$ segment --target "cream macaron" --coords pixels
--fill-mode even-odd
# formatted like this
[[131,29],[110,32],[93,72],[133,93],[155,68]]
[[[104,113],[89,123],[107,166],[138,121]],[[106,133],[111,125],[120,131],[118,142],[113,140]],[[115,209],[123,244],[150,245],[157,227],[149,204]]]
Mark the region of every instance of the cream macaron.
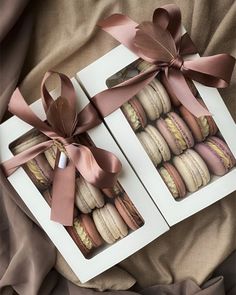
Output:
[[155,166],[156,166],[163,161],[167,161],[170,160],[171,156],[170,150],[165,140],[161,134],[155,127],[151,125],[147,125],[147,127],[141,132],[137,134],[138,139],[139,139],[150,158]]
[[149,120],[153,121],[159,118],[161,114],[169,112],[171,108],[171,103],[168,95],[165,89],[158,79],[155,79],[136,95],[140,102],[143,108],[144,109]]
[[92,214],[94,222],[98,231],[103,239],[109,244],[113,244],[117,239],[124,238],[128,233],[128,228],[126,224],[122,218],[114,205],[108,202],[105,206],[99,209],[95,209]]
[[190,192],[194,192],[200,188],[201,186],[205,186],[210,180],[210,174],[207,166],[201,157],[198,153],[191,149],[187,149],[185,152],[180,155],[173,158],[173,163],[176,168],[181,176],[186,185],[188,191]]
[[75,203],[78,209],[83,213],[89,213],[95,208],[99,208],[103,206],[104,204],[104,198],[102,192],[97,188],[88,182],[81,176],[76,179],[75,187],[76,187],[75,199]]

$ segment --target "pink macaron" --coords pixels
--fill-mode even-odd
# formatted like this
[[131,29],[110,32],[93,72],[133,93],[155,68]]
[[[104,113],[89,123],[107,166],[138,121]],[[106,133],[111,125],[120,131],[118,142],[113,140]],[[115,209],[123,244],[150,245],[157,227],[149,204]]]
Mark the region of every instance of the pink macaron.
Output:
[[236,163],[236,161],[232,153],[226,143],[221,139],[215,136],[213,136],[208,138],[205,142],[200,143],[195,146],[195,150],[199,153],[206,163],[209,169],[212,173],[216,175],[221,176],[227,173]]
[[174,198],[183,198],[186,194],[186,188],[182,178],[177,170],[171,163],[165,162],[161,168],[160,167],[159,172],[162,178],[172,194]]
[[147,118],[144,110],[141,104],[137,98],[132,98],[121,107],[123,108],[121,108],[126,118],[133,129],[135,131],[142,129],[147,125]]
[[157,119],[156,125],[158,129],[168,144],[172,152],[176,155],[178,155],[188,148],[192,148],[194,144],[194,140],[191,132],[186,124],[183,120],[177,113],[173,112],[169,112],[164,119],[162,118],[158,120]]

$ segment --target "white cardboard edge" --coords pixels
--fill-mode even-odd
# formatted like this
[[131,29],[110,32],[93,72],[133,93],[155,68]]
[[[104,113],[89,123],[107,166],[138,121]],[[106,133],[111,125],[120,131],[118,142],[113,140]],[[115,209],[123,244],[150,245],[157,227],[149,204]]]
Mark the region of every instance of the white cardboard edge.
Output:
[[[229,173],[219,178],[215,177],[213,181],[204,187],[180,201],[175,201],[170,192],[156,169],[147,155],[141,144],[120,109],[105,118],[106,124],[133,168],[167,221],[170,226],[175,224],[208,206],[232,192],[236,189],[236,168],[232,169]],[[90,97],[108,88],[106,82],[108,78],[135,61],[139,58],[122,45],[115,48],[76,74],[77,79]],[[236,125],[223,101],[217,89],[205,86],[199,83],[194,82],[200,94],[212,115],[221,133],[236,158],[236,142],[235,138],[236,130]],[[192,58],[197,58],[200,56],[195,54]]]
[[[168,225],[140,182],[110,134],[102,123],[88,132],[90,137],[97,146],[113,152],[119,158],[122,163],[123,169],[119,181],[146,222],[141,228],[131,233],[126,237],[109,246],[88,260],[83,255],[63,226],[50,220],[50,208],[38,190],[22,168],[20,168],[13,174],[8,179],[29,209],[68,263],[73,271],[83,283],[89,280],[123,260],[161,235],[169,229]],[[33,128],[15,116],[0,125],[0,163],[12,157],[12,153],[9,149],[9,144]],[[72,81],[75,88],[80,105],[77,108],[82,109],[89,101],[76,80],[73,77]],[[44,120],[45,116],[43,110],[40,99],[31,105],[32,109],[37,113],[40,118]]]

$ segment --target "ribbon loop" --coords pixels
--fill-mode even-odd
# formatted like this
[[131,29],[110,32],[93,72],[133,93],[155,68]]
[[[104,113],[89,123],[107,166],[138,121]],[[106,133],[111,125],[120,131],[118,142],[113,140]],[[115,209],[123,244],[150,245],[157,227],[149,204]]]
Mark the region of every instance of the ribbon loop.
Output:
[[[72,83],[68,77],[63,74],[52,71],[46,73],[42,81],[42,101],[48,122],[44,122],[36,116],[26,103],[18,88],[14,93],[9,104],[11,112],[49,137],[51,140],[38,144],[31,148],[17,155],[5,162],[1,165],[6,175],[9,176],[19,167],[54,145],[57,149],[53,180],[52,193],[51,219],[65,225],[72,225],[73,219],[73,215],[75,188],[75,170],[76,168],[87,181],[100,188],[105,188],[114,186],[121,168],[121,164],[118,158],[110,152],[93,147],[87,147],[76,143],[75,136],[87,131],[101,123],[101,119],[96,108],[90,103],[79,113],[76,112],[76,94]],[[46,87],[45,82],[52,74],[57,74],[61,81],[61,95],[55,100],[52,98]],[[58,168],[59,158],[61,153],[65,153],[68,158],[66,167],[62,168]]]
[[[180,9],[174,4],[168,4],[155,10],[153,17],[153,22],[144,22],[139,25],[126,16],[118,15],[110,16],[109,18],[99,23],[102,28],[138,56],[152,64],[156,65],[156,72],[153,72],[152,80],[160,71],[164,71],[169,88],[172,88],[175,95],[186,107],[190,112],[199,117],[206,115],[210,115],[208,111],[195,99],[186,83],[185,78],[191,79],[212,87],[226,87],[229,83],[235,63],[235,59],[231,55],[223,54],[184,61],[182,55],[191,54],[195,54],[197,50],[187,33],[182,36],[181,17]],[[140,90],[140,84],[146,85],[145,80],[150,82],[150,73],[147,71],[140,74],[126,82],[129,90],[133,86],[133,93]],[[142,75],[142,82],[139,80]],[[127,95],[124,90],[124,97]],[[185,89],[184,96],[182,90]]]

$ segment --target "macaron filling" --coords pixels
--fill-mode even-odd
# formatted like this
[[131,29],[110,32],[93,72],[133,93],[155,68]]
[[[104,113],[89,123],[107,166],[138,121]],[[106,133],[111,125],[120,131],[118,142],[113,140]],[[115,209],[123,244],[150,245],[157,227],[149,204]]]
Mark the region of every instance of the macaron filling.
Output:
[[167,125],[168,130],[174,135],[175,140],[178,147],[178,149],[182,150],[182,151],[186,149],[187,147],[186,140],[185,142],[184,138],[179,130],[177,126],[173,121],[172,118],[166,118],[165,121]]
[[160,174],[168,187],[172,194],[174,198],[177,198],[179,195],[179,193],[176,185],[173,178],[172,177],[167,170],[163,167],[161,167],[159,171]]
[[93,244],[90,238],[84,228],[82,224],[78,218],[77,217],[74,221],[74,227],[80,239],[87,249],[91,250],[93,248]]
[[127,103],[125,103],[122,107],[122,109],[127,117],[129,122],[130,122],[131,126],[135,129],[133,130],[137,130],[141,127],[141,123],[138,116],[136,112],[132,106],[128,101]]
[[228,155],[224,153],[222,149],[217,146],[218,145],[214,144],[215,143],[208,140],[206,143],[216,154],[217,155],[219,156],[223,163],[226,169],[230,169],[232,167],[232,163],[231,159]]
[[197,118],[197,122],[201,131],[202,135],[204,139],[209,135],[209,126],[207,118],[204,116]]

